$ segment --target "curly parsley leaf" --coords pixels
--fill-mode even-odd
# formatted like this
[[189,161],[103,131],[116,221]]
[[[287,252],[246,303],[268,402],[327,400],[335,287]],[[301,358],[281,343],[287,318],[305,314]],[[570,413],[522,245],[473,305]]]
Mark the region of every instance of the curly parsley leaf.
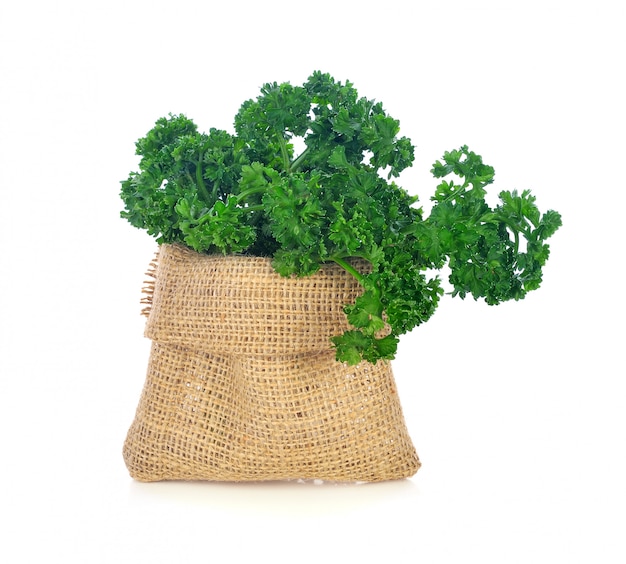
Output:
[[488,304],[493,305],[512,299],[518,300],[524,298],[527,292],[538,288],[542,280],[542,269],[549,255],[549,246],[543,242],[563,224],[559,213],[551,210],[542,215],[536,205],[534,196],[527,189],[523,193],[503,191],[499,194],[501,203],[492,210],[485,201],[486,186],[493,181],[494,169],[482,163],[482,158],[464,147],[445,154],[444,163],[436,162],[432,171],[435,178],[442,178],[452,173],[460,177],[463,182],[455,185],[454,180],[440,182],[433,197],[435,204],[427,221],[428,225],[434,229],[438,247],[435,253],[447,259],[451,270],[450,281],[454,288],[453,294],[463,298],[470,293],[475,299],[484,298]]

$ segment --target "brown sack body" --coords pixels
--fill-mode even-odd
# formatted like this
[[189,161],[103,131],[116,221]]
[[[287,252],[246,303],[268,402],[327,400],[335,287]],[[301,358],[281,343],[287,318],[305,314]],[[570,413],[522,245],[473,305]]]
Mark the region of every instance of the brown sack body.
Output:
[[410,477],[421,466],[405,424],[389,362],[351,366],[337,362],[329,338],[349,328],[343,310],[345,304],[352,303],[362,290],[357,281],[337,265],[325,265],[314,276],[285,278],[275,273],[268,258],[199,254],[179,245],[160,246],[148,297],[146,336],[153,341],[145,384],[134,419],[124,444],[123,456],[131,476],[139,481],[182,480],[249,481],[308,479],[335,481],[378,481]]

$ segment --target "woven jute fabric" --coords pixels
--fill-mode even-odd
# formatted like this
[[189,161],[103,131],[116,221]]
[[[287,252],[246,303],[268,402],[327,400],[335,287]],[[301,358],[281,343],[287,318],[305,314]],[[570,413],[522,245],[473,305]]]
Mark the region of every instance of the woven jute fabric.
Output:
[[269,259],[256,257],[201,255],[179,245],[162,245],[152,266],[153,279],[148,283],[145,297],[146,335],[152,342],[145,385],[122,451],[130,476],[141,481],[178,480],[253,481],[301,479],[336,481],[378,481],[410,477],[421,466],[404,420],[389,362],[363,363],[353,366],[337,362],[329,338],[348,328],[342,308],[359,296],[360,285],[340,267],[328,264],[312,277],[286,278],[274,273]]

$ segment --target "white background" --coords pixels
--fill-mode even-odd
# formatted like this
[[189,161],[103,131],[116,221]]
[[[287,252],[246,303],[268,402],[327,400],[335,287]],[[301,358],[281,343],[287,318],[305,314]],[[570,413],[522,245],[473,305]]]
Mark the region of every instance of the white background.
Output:
[[[4,2],[0,10],[0,490],[0,561],[13,563],[188,562],[343,562],[622,563],[626,561],[624,367],[624,204],[626,11],[621,1],[416,1],[214,2],[210,1]],[[522,302],[493,307],[447,297],[431,321],[403,338],[394,369],[407,423],[424,467],[410,480],[375,485],[136,483],[129,478],[120,452],[142,388],[148,354],[139,304],[140,290],[155,242],[120,218],[119,184],[137,164],[133,145],[163,114],[183,112],[203,128],[229,128],[239,105],[267,81],[302,83],[316,69],[353,82],[361,95],[380,100],[417,147],[416,163],[399,181],[426,204],[435,186],[428,169],[445,151],[466,144],[497,169],[494,190],[531,188],[541,209],[560,210],[565,224],[551,241],[552,252],[541,289]]]

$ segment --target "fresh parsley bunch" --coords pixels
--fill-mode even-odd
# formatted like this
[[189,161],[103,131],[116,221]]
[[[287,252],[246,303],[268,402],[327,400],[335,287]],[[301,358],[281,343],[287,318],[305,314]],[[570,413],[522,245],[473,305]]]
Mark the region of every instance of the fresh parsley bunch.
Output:
[[[323,263],[335,262],[355,277],[363,287],[363,294],[344,309],[352,329],[332,338],[338,360],[352,364],[394,358],[399,336],[431,318],[443,293],[439,277],[428,274],[449,265],[453,295],[478,297],[493,305],[509,299],[519,300],[540,285],[550,247],[544,242],[561,226],[561,216],[553,210],[541,215],[530,192],[500,192],[500,204],[492,209],[485,201],[486,187],[493,182],[494,170],[465,146],[450,152],[433,165],[432,173],[440,182],[432,199],[434,203],[428,218],[416,204],[418,200],[392,181],[414,161],[414,148],[409,139],[399,136],[400,123],[385,112],[381,103],[361,97],[350,82],[343,83],[317,71],[302,85],[266,83],[257,99],[243,102],[234,120],[234,134],[214,128],[203,134],[184,114],[160,118],[150,132],[136,143],[140,172],[134,172],[122,183],[123,217],[156,238],[159,243],[182,243],[201,253],[247,254],[272,257],[275,270],[283,276],[314,274]],[[365,270],[355,268],[354,258],[364,259],[371,267]],[[299,139],[304,149],[295,155],[294,141]]]

